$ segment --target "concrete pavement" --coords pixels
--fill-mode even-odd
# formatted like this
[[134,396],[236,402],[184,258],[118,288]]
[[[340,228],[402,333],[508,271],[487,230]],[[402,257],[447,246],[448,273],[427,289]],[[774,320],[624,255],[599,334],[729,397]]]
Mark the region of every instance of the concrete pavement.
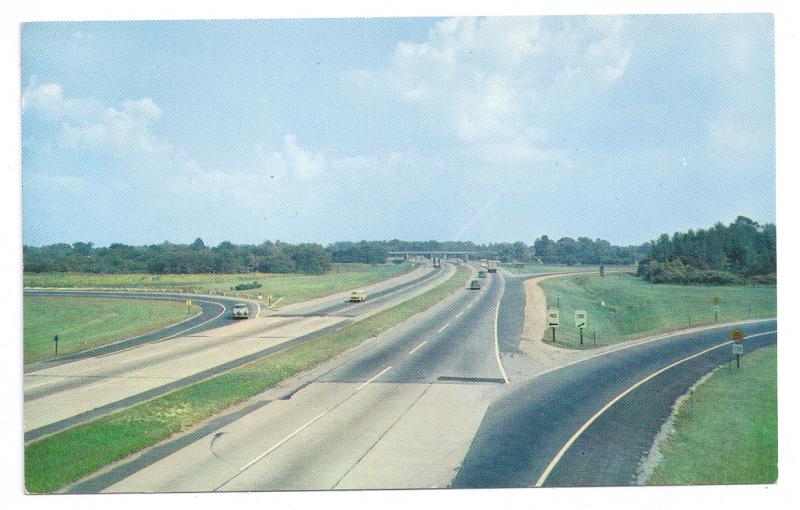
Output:
[[446,486],[455,474],[485,411],[503,386],[502,372],[497,363],[494,330],[496,304],[502,292],[502,277],[497,275],[480,292],[463,289],[424,312],[384,332],[356,350],[286,399],[276,398],[275,392],[266,392],[243,405],[270,401],[218,430],[206,430],[206,435],[144,467],[131,459],[129,472],[123,462],[114,474],[97,477],[103,483],[86,480],[74,490],[121,492],[300,489],[419,487]]
[[[455,271],[449,266],[436,272],[430,268],[421,268],[375,286],[382,294],[377,298],[360,304],[338,303],[350,315],[342,317],[333,315],[267,316],[238,322],[225,327],[150,343],[96,357],[79,359],[24,375],[24,407],[26,442],[95,417],[98,411],[111,411],[121,408],[113,403],[129,405],[137,402],[136,395],[151,399],[161,392],[173,391],[177,383],[194,381],[192,375],[202,373],[213,375],[215,367],[230,369],[237,360],[248,361],[251,357],[295,340],[368,316],[430,289],[451,275]],[[321,301],[324,306],[332,306],[326,301]]]

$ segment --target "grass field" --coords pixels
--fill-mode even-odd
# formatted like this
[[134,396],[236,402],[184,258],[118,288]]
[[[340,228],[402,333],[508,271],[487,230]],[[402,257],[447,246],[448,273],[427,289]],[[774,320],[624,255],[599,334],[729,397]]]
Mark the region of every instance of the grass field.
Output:
[[[578,331],[574,326],[574,311],[582,309],[588,311],[588,323],[584,333],[584,348],[594,347],[594,334],[598,347],[630,339],[646,333],[654,333],[714,323],[715,319],[712,300],[715,295],[720,299],[718,322],[722,323],[731,321],[776,316],[776,286],[726,286],[718,287],[651,284],[629,274],[607,274],[604,278],[594,275],[584,275],[546,280],[540,284],[547,297],[548,307],[560,309],[560,326],[557,331],[557,346],[580,348]],[[546,339],[550,340],[550,329],[546,333]]]
[[[550,264],[524,264],[520,267],[516,267],[506,264],[502,264],[501,267],[509,272],[513,274],[536,274],[553,273],[566,272],[589,271],[599,272],[599,265],[574,265],[570,266],[566,265]],[[616,266],[611,266],[610,269],[616,268]]]
[[[323,296],[381,281],[411,269],[410,264],[382,264],[378,265],[358,264],[334,264],[330,273],[318,275],[259,273],[227,274],[192,274],[178,275],[60,273],[24,273],[23,282],[26,287],[88,288],[123,288],[166,289],[205,292],[226,292],[232,294],[284,297],[283,305]],[[259,281],[261,288],[238,292],[230,290],[234,285]]]
[[23,303],[24,325],[24,364],[54,358],[54,334],[59,336],[58,349],[60,355],[68,354],[153,331],[170,324],[178,322],[200,312],[200,308],[194,304],[188,312],[184,303],[169,301],[148,301],[131,299],[25,296]]
[[25,483],[28,491],[36,493],[52,492],[95,471],[104,466],[160,441],[271,387],[287,377],[311,368],[428,308],[464,286],[471,272],[462,265],[453,277],[427,292],[362,321],[282,351],[270,355],[249,364],[169,394],[31,443],[25,447]]
[[777,346],[770,346],[743,357],[741,370],[720,369],[696,389],[677,414],[673,432],[661,446],[661,452],[664,456],[648,482],[652,485],[770,483],[776,482],[778,453],[777,436]]

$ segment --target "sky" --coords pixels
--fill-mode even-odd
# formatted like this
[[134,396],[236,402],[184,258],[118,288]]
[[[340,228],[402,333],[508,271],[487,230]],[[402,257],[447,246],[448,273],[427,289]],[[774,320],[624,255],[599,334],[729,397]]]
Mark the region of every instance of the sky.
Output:
[[97,245],[190,242],[199,236],[212,246],[224,240],[239,243],[406,239],[413,240],[531,241],[540,235],[603,238],[617,244],[638,244],[668,232],[708,226],[744,215],[760,222],[775,222],[775,146],[773,17],[759,14],[714,15],[562,16],[494,18],[404,18],[210,21],[26,23],[22,29],[22,94],[23,242],[29,246],[89,240]]

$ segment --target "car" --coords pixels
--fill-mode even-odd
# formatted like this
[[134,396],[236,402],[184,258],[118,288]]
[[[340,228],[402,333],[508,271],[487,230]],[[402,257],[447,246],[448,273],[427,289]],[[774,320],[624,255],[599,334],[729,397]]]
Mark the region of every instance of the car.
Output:
[[249,318],[249,308],[247,304],[243,303],[236,303],[233,307],[232,316],[233,314],[233,319],[245,319]]
[[367,293],[363,290],[353,290],[350,295],[349,300],[349,301],[354,302],[362,302],[366,300],[367,298]]
[[480,280],[474,279],[472,279],[468,287],[469,290],[479,290],[481,289],[481,285]]
[[483,270],[482,270],[478,272],[478,277],[481,278],[486,278],[487,276],[487,272]]

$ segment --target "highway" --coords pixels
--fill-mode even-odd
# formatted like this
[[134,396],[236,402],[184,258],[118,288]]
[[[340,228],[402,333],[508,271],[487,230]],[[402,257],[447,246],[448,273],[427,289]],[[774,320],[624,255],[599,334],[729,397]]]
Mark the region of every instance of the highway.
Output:
[[[272,389],[179,436],[129,458],[68,488],[72,493],[439,488],[635,485],[641,460],[647,454],[674,401],[705,374],[731,359],[730,326],[670,335],[579,353],[564,365],[543,371],[515,347],[522,321],[514,316],[525,306],[520,280],[491,273],[480,291],[462,289],[436,305],[302,376],[292,386]],[[777,342],[776,319],[744,323],[746,352]],[[507,374],[506,365],[518,366]]]
[[[731,359],[730,326],[689,334],[681,334],[619,350],[612,350],[514,385],[509,392],[490,406],[462,466],[453,482],[452,487],[605,486],[635,484],[639,462],[647,453],[655,436],[670,414],[672,403],[705,374]],[[746,336],[745,353],[777,341],[777,320],[768,320],[741,326]]]
[[499,360],[495,334],[497,304],[505,286],[502,274],[489,275],[481,291],[461,290],[422,313],[382,333],[308,381],[287,397],[268,392],[243,405],[249,412],[233,411],[231,420],[220,417],[221,427],[205,427],[188,441],[180,438],[112,469],[71,488],[72,492],[153,492],[265,490],[428,487],[445,485],[452,479],[470,445],[487,407],[505,387],[505,374]]
[[[155,341],[144,342],[127,348],[91,357],[81,357],[49,367],[27,372],[24,376],[24,394],[25,438],[26,442],[148,399],[240,365],[269,353],[370,315],[427,290],[450,276],[455,269],[448,266],[441,270],[423,267],[388,280],[366,287],[367,291],[376,293],[376,297],[363,303],[346,303],[342,293],[286,308],[282,314],[268,314],[209,330],[195,331]],[[292,316],[285,312],[302,308],[305,313]]]

